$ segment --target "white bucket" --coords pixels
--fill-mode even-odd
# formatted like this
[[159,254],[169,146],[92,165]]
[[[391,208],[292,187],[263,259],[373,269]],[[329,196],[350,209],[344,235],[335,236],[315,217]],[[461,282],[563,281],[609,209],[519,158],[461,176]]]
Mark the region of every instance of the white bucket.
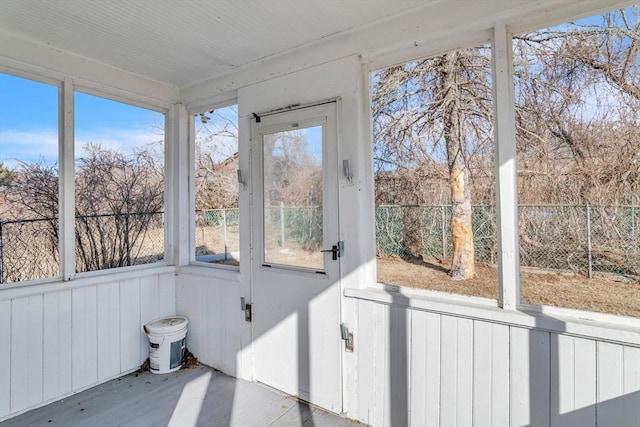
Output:
[[182,359],[184,354],[188,320],[182,316],[172,316],[158,319],[151,322],[145,325],[144,330],[149,338],[150,344],[149,352],[150,370],[153,373],[160,374],[172,372],[179,370],[182,365]]

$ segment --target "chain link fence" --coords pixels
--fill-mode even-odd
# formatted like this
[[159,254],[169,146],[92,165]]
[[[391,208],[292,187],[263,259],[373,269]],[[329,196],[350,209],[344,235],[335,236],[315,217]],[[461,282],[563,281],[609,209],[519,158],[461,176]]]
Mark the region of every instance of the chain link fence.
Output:
[[239,209],[227,209],[205,210],[196,212],[195,232],[196,260],[208,260],[207,258],[197,259],[200,257],[217,254],[223,254],[222,258],[213,261],[226,261],[234,257],[230,254],[239,252]]
[[[640,206],[568,206],[524,205],[519,207],[520,263],[524,267],[574,272],[590,275],[596,272],[605,272],[640,278]],[[77,245],[78,271],[151,263],[163,258],[164,248],[163,213],[89,216],[77,218]],[[398,256],[419,255],[443,259],[451,256],[451,205],[434,206],[381,206],[376,209],[377,254],[383,256]],[[0,284],[58,276],[58,219],[0,221]],[[267,216],[273,224],[267,237],[280,246],[293,243],[310,250],[318,249],[322,239],[321,208],[289,208],[276,206],[269,209]],[[230,253],[239,251],[239,209],[200,211],[196,218],[196,256],[211,253]],[[494,206],[475,206],[471,209],[476,261],[493,264],[497,263],[496,214]],[[124,231],[133,229],[140,231],[136,236]]]
[[49,219],[47,220],[34,220],[0,221],[0,284],[16,282],[41,278],[59,277],[58,248],[58,219]]
[[[93,215],[76,217],[76,270],[80,272],[151,263],[164,259],[164,220],[162,211],[150,213]],[[0,222],[0,284],[55,277],[59,276],[58,218],[29,220],[5,221]]]
[[[581,273],[589,276],[596,272],[603,272],[640,277],[640,206],[563,206],[525,205],[519,207],[520,266]],[[381,206],[376,209],[377,254],[383,256],[399,256],[420,255],[441,259],[451,256],[451,205],[434,206]],[[494,206],[473,206],[472,211],[472,222],[476,261],[495,264],[497,259],[496,214]]]

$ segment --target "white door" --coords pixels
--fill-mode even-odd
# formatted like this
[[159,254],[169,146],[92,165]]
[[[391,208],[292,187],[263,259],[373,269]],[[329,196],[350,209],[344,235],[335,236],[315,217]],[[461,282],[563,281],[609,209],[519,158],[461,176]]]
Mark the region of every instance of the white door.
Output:
[[251,271],[252,275],[252,315],[254,380],[270,386],[334,412],[341,412],[341,364],[339,256],[340,250],[338,224],[338,178],[336,102],[264,116],[252,121],[252,143],[251,152],[253,176],[252,239]]

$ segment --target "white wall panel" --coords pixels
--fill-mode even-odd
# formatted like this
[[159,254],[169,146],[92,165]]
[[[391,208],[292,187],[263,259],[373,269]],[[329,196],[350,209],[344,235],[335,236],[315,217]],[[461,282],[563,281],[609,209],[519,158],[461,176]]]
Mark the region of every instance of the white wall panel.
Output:
[[439,401],[440,385],[440,334],[441,328],[440,315],[419,311],[413,311],[411,318],[411,352],[410,368],[411,376],[410,399],[410,425],[414,426],[429,425],[439,425],[440,413]]
[[120,371],[120,300],[119,287],[117,283],[110,283],[97,286],[97,348],[98,380],[103,380],[117,375]]
[[0,300],[0,420],[48,401],[58,399],[76,391],[109,379],[136,368],[142,363],[141,349],[148,349],[148,339],[142,332],[143,318],[175,315],[175,274],[145,274],[140,277],[111,282],[103,280],[94,285],[81,281],[81,286],[64,286],[58,291],[50,287],[39,293],[36,286],[33,292]]
[[[12,315],[11,324],[11,350],[18,352],[11,355],[11,396],[10,403],[12,412],[21,410],[41,402],[43,394],[43,354],[42,350],[43,336],[43,299],[42,295],[37,295],[13,300],[11,310]],[[18,353],[21,357],[15,357]]]
[[640,348],[626,348],[620,345],[603,342],[598,342],[597,401],[597,418],[598,426],[638,427],[640,418],[640,389],[639,372]]
[[176,293],[175,276],[174,272],[169,274],[163,274],[158,276],[158,292],[159,296],[158,307],[158,316],[161,317],[168,316],[176,314]]
[[623,351],[623,382],[622,411],[625,415],[625,420],[631,425],[640,426],[640,348],[625,347]]
[[472,425],[472,401],[473,379],[473,321],[469,319],[459,318],[448,316],[442,316],[441,323],[441,382],[440,426]]
[[44,295],[44,311],[43,364],[43,400],[48,400],[58,396],[66,394],[72,391],[71,373],[72,359],[72,340],[71,333],[72,317],[71,313],[72,299],[72,294],[70,290]]
[[11,386],[11,313],[11,300],[0,301],[0,419],[11,412],[10,406]]
[[128,279],[120,282],[120,337],[121,341],[120,346],[120,367],[121,371],[131,370],[140,365],[143,361],[141,350],[141,335],[140,331],[141,323],[141,313],[140,286],[139,279]]
[[411,311],[397,306],[387,306],[388,314],[388,326],[386,330],[389,337],[386,349],[388,353],[388,363],[389,369],[384,381],[389,385],[385,387],[385,406],[389,421],[384,425],[394,426],[408,425],[409,413],[409,383],[410,374],[409,370],[411,330]]
[[240,349],[240,321],[244,322],[244,313],[240,308],[240,299],[238,287],[238,283],[228,283],[224,282],[213,284],[205,278],[199,278],[200,296],[199,306],[200,320],[200,326],[205,333],[201,334],[200,345],[200,350],[203,356],[202,361],[226,373],[232,374],[236,372],[236,359],[237,353]]
[[[558,333],[498,323],[493,319],[472,319],[409,308],[402,302],[395,304],[357,299],[358,307],[357,353],[358,387],[353,396],[358,402],[358,412],[348,414],[375,426],[398,425],[423,426],[520,426],[525,427],[542,426],[579,427],[640,426],[640,348]],[[408,390],[408,405],[403,404],[404,390]],[[407,419],[401,414],[400,410],[407,410]],[[398,337],[404,330],[406,338]]]
[[187,336],[187,347],[201,362],[234,376],[238,374],[238,360],[241,349],[241,328],[244,321],[244,314],[240,306],[240,294],[238,282],[222,280],[213,280],[205,275],[184,273],[180,275],[178,286],[177,313],[186,316],[189,321],[189,328]]
[[[187,348],[198,358],[206,359],[208,357],[205,353],[200,344],[204,337],[201,319],[200,292],[201,286],[200,282],[202,278],[198,276],[193,276],[185,274],[179,276],[179,282],[177,285],[177,297],[176,301],[177,313],[187,317],[189,321],[187,337]],[[211,312],[210,315],[215,315]]]
[[473,396],[473,425],[479,427],[496,427],[509,425],[509,326],[494,324],[474,320]]
[[550,350],[550,416],[551,426],[564,426],[587,427],[596,425],[596,345],[595,341],[571,337],[551,333]]
[[77,390],[97,382],[98,377],[97,354],[97,293],[95,285],[72,290],[72,384],[73,390]]
[[351,399],[357,399],[361,419],[372,425],[376,419],[380,426],[381,418],[375,409],[376,403],[380,406],[382,406],[376,394],[376,377],[380,375],[384,375],[384,366],[379,368],[376,366],[382,362],[376,360],[381,356],[376,352],[376,348],[380,348],[383,341],[378,335],[379,322],[380,305],[359,301],[358,312],[361,319],[366,319],[367,323],[358,322],[359,326],[358,333],[355,334],[355,343],[358,359],[357,365],[359,370],[357,371],[358,377],[357,383],[358,389],[352,391],[354,395]]
[[533,427],[544,427],[549,425],[549,332],[512,327],[510,338],[510,355],[511,371],[510,375],[511,393],[511,402],[510,413],[512,426]]

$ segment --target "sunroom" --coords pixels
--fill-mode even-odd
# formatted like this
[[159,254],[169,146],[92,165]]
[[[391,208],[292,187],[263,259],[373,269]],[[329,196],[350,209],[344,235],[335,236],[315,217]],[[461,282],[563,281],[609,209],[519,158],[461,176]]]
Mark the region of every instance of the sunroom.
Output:
[[[1,0],[0,5],[0,422],[21,422],[27,414],[136,372],[150,355],[144,324],[167,315],[188,318],[187,348],[201,364],[234,378],[310,403],[317,411],[374,426],[640,426],[640,117],[640,22],[637,2],[609,0],[237,1],[80,1]],[[205,418],[210,401],[201,397],[195,411],[182,420],[173,409],[175,425],[247,425],[232,416],[221,424]],[[230,389],[229,402],[241,402],[240,386]],[[75,424],[92,423],[87,414],[78,413]],[[255,418],[255,425],[272,425],[273,419]],[[258,414],[255,406],[233,410]]]

